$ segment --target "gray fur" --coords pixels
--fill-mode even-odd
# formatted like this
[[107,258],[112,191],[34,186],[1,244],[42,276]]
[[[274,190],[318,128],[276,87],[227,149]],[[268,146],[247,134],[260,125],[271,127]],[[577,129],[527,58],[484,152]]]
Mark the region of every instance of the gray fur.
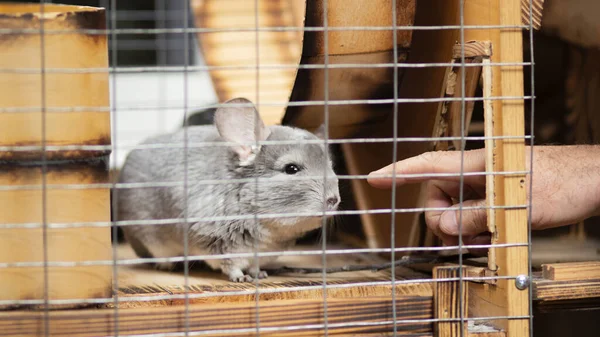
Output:
[[[337,198],[337,203],[329,205],[328,210],[336,210],[339,203],[338,179],[333,170],[331,158],[327,156],[323,144],[264,145],[258,149],[245,145],[242,141],[252,141],[253,135],[271,140],[287,140],[320,139],[315,135],[305,130],[284,126],[265,127],[260,120],[257,125],[249,116],[258,116],[254,108],[223,107],[215,112],[215,125],[192,126],[187,128],[188,142],[193,143],[224,141],[240,142],[235,147],[211,146],[188,148],[188,207],[187,218],[264,214],[315,213],[323,212],[328,198]],[[321,216],[261,220],[257,225],[254,219],[189,223],[189,255],[199,255],[233,253],[251,253],[255,243],[261,251],[285,250],[294,245],[296,239],[309,231],[321,227]],[[117,194],[118,209],[117,220],[146,220],[184,218],[185,193],[183,187],[121,188]],[[166,149],[136,149],[129,154],[121,171],[120,183],[184,182],[184,148]],[[183,256],[185,223],[175,224],[122,226],[125,236],[139,257],[166,257]],[[205,260],[214,269],[220,269],[233,281],[238,282],[267,277],[266,272],[256,269],[253,257]],[[183,143],[184,129],[149,139],[144,144]],[[278,178],[270,181],[234,183],[224,184],[200,184],[202,180],[224,180],[256,177],[265,178]],[[294,175],[287,175],[283,170],[288,163],[300,165],[303,169]],[[290,181],[289,177],[315,176],[315,179]],[[275,258],[264,257],[259,259],[260,266],[272,262]],[[173,263],[159,264],[159,268],[172,269]],[[243,98],[229,101],[234,103],[249,102]],[[327,177],[326,185],[324,178],[325,170]]]

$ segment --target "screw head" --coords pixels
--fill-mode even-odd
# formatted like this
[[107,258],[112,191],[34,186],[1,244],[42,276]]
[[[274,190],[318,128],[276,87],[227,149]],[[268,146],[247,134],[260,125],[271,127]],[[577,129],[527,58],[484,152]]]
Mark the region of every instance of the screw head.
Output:
[[526,275],[518,275],[515,280],[515,284],[516,288],[520,290],[524,290],[528,288],[530,283],[529,277]]

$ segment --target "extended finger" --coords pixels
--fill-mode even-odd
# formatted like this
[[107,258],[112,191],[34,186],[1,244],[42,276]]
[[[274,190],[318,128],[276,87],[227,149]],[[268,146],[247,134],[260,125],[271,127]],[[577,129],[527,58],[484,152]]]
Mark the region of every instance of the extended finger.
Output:
[[[409,183],[416,183],[433,179],[442,180],[457,181],[460,179],[461,165],[461,156],[463,156],[462,165],[463,172],[484,172],[485,168],[484,152],[480,149],[478,150],[464,151],[432,151],[391,164],[376,171],[371,172],[367,180],[372,186],[379,188],[390,188],[394,179],[391,175],[395,174],[395,184],[398,185]],[[465,177],[465,181],[476,181],[483,184],[486,181],[484,175]],[[442,174],[438,176],[435,174]]]

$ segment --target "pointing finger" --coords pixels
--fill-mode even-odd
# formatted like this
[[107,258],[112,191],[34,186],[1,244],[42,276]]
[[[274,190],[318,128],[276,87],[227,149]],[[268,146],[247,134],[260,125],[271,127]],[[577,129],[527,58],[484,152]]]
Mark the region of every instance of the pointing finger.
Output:
[[[411,183],[417,183],[432,179],[456,181],[460,180],[461,164],[461,156],[463,156],[463,172],[481,172],[485,171],[484,153],[480,150],[462,151],[432,151],[391,164],[376,171],[371,172],[367,180],[370,185],[379,188],[387,188],[391,187],[393,178],[389,176],[394,174],[398,175],[395,179],[396,185]],[[484,176],[479,176],[475,177],[464,177],[469,180],[478,179],[484,182],[485,180]],[[433,174],[443,174],[439,176],[430,176]]]

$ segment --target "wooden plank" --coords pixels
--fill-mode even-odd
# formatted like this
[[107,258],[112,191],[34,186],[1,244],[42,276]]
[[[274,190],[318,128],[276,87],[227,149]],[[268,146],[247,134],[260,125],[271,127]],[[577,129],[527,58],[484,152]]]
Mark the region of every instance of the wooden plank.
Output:
[[[467,309],[468,297],[468,283],[462,280],[462,288],[459,280],[455,280],[447,281],[439,280],[435,282],[434,303],[434,318],[443,320],[454,319],[463,319],[463,321],[439,321],[434,324],[434,335],[438,337],[453,337],[466,336],[468,333],[468,326],[467,321],[468,313]],[[433,268],[434,279],[448,279],[459,278],[460,272],[460,268],[456,266],[442,266]],[[463,277],[467,274],[463,272]]]
[[[44,324],[44,317],[49,318],[49,335],[66,336],[84,336],[115,335],[118,331],[119,336],[150,334],[184,333],[187,319],[190,331],[208,336],[255,336],[257,325],[266,330],[260,332],[260,336],[319,336],[323,334],[324,328],[323,299],[312,299],[261,303],[258,308],[255,303],[192,304],[187,308],[183,305],[164,308],[123,309],[118,311],[118,322],[113,309],[104,309],[51,311],[47,315],[43,312],[0,312],[0,328],[4,334],[23,336],[38,336],[45,333]],[[390,322],[393,318],[392,299],[387,296],[344,299],[330,299],[327,303],[327,315],[328,333],[335,336],[358,334],[366,336],[388,334],[392,328]],[[418,322],[419,319],[429,319],[432,314],[432,297],[409,296],[396,298],[396,311],[398,335],[414,336],[431,336],[431,322]],[[401,320],[412,320],[407,323]]]
[[[167,272],[155,270],[151,266],[137,265],[121,265],[117,271],[119,290],[118,295],[121,299],[120,308],[164,306],[182,305],[184,300],[180,298],[173,299],[172,297],[184,294],[186,281],[182,271]],[[433,291],[431,282],[418,282],[430,278],[427,274],[414,272],[406,268],[396,267],[396,280],[414,280],[414,283],[404,282],[391,287],[391,270],[384,270],[373,272],[369,270],[328,274],[326,284],[334,287],[327,289],[327,298],[357,298],[377,296],[390,296],[393,290],[399,296],[432,296]],[[255,283],[232,283],[218,271],[192,267],[188,280],[191,303],[225,303],[242,302],[255,303],[257,287]],[[321,273],[311,274],[292,274],[271,275],[266,279],[260,280],[258,289],[262,292],[259,297],[259,301],[274,301],[304,299],[323,299],[323,279]],[[370,254],[351,254],[335,255],[329,254],[327,258],[327,267],[339,267],[347,265],[366,265],[381,264],[384,260]],[[302,268],[320,266],[322,257],[319,253],[314,255],[294,255],[282,256],[271,268],[283,266]],[[118,260],[128,260],[137,258],[129,245],[124,244],[118,247],[117,256]],[[314,251],[321,248],[309,246],[297,246],[294,250]],[[328,245],[328,249],[344,249],[341,247]],[[141,297],[147,297],[144,301],[137,300]],[[113,307],[112,301],[105,306]]]
[[596,301],[600,302],[600,278],[593,279],[558,281],[548,280],[540,278],[541,279],[534,279],[532,288],[534,301],[560,301],[573,300],[596,299]]
[[[514,280],[499,279],[497,285],[475,284],[470,289],[471,302],[469,307],[473,317],[500,316],[528,316],[528,290],[518,290],[514,285]],[[521,2],[514,0],[507,1],[489,0],[471,0],[465,2],[465,25],[521,25]],[[508,28],[504,29],[465,30],[465,40],[490,41],[492,48],[491,62],[522,62],[522,30]],[[513,209],[496,209],[488,214],[488,226],[492,231],[492,243],[497,244],[527,243],[527,210],[519,208]],[[486,136],[524,136],[524,117],[523,100],[492,100],[488,105],[492,118],[492,129],[486,128]],[[486,167],[488,171],[498,172],[507,171],[525,171],[524,139],[511,139],[509,140],[495,140],[486,144],[488,150],[492,144],[492,155],[486,157]],[[523,96],[523,74],[520,66],[485,66],[484,71],[484,78],[490,78],[487,95],[492,97],[507,96],[518,97]],[[505,176],[497,174],[493,179],[493,188],[487,191],[488,204],[499,206],[526,205],[525,174]],[[491,248],[489,252],[490,270],[497,270],[499,276],[528,275],[527,254],[527,247]],[[505,330],[509,336],[527,336],[529,322],[525,319],[501,319],[489,323]]]
[[[528,244],[528,210],[524,208],[496,209],[496,224],[497,232],[492,235],[492,243],[505,244]],[[501,101],[501,110],[494,110],[495,135],[512,136],[524,136],[524,99],[506,99]],[[494,172],[507,171],[525,171],[525,140],[516,138],[503,140],[496,143]],[[496,204],[504,206],[527,205],[525,174],[514,174],[512,175],[499,175],[496,184]],[[528,248],[523,246],[497,249],[496,254],[499,276],[529,275],[528,256]],[[499,49],[493,46],[496,57],[492,56],[492,60],[515,63],[523,62],[522,43],[522,31],[518,29],[501,29]],[[514,280],[500,279],[497,286],[503,290],[506,307],[505,316],[529,316],[529,287],[522,290],[515,288]],[[520,97],[524,95],[523,66],[500,66],[501,86],[499,93],[505,97]],[[499,2],[500,25],[516,25],[520,23],[521,6],[519,0],[504,0]],[[509,337],[528,336],[530,332],[529,319],[509,319],[505,326]]]
[[[50,165],[45,176],[46,183],[45,202],[42,187],[42,167],[0,166],[0,186],[8,188],[0,191],[0,225],[41,224],[45,222],[53,224],[71,224],[89,222],[110,222],[110,192],[108,188],[69,188],[69,186],[108,183],[108,170],[105,161],[95,164],[85,163]],[[35,228],[19,227],[0,228],[0,263],[44,263],[44,249],[50,262],[76,262],[110,260],[112,255],[110,226],[95,227],[47,228],[44,243],[44,229],[39,227]],[[48,279],[48,299],[74,299],[109,298],[112,294],[112,267],[108,265],[96,265],[94,266],[49,266],[47,271]],[[0,267],[0,300],[20,300],[43,299],[45,290],[44,267],[13,267]]]
[[596,261],[592,262],[579,262],[555,264],[548,264],[542,265],[543,278],[548,280],[559,281],[584,280],[593,279],[600,279],[600,261]]

